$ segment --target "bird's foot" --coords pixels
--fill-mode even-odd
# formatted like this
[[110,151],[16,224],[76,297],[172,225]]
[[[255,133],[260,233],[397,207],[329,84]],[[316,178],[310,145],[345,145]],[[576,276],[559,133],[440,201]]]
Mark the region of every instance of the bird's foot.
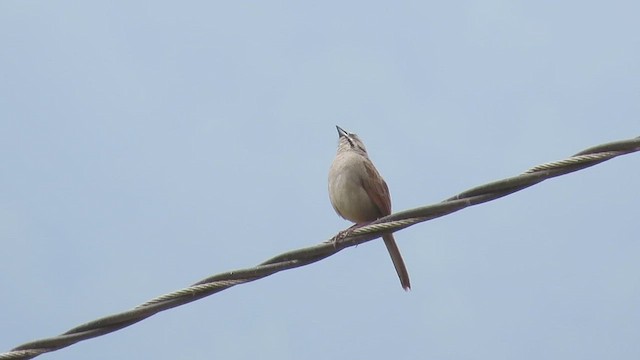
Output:
[[337,247],[337,243],[346,238],[350,236],[354,230],[360,227],[368,224],[370,222],[366,222],[368,223],[355,224],[348,228],[339,232],[333,237],[332,237],[330,241],[334,244],[334,247]]

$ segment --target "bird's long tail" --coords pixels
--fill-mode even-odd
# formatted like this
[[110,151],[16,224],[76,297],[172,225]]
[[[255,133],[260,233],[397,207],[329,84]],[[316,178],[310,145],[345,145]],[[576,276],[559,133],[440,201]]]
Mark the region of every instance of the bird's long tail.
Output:
[[383,234],[383,239],[391,258],[403,288],[406,291],[410,290],[410,281],[408,272],[398,247],[392,234]]

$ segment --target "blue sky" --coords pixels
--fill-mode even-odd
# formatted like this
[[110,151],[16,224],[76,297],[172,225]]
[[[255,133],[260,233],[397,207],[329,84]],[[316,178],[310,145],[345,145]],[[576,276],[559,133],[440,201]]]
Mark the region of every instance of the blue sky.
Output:
[[[640,136],[640,27],[637,1],[332,2],[146,2],[4,1],[0,3],[0,236],[4,248],[0,269],[0,352],[28,341],[61,333],[76,325],[123,310],[216,273],[251,266],[287,250],[317,244],[350,225],[334,213],[327,196],[327,173],[337,145],[336,124],[360,135],[391,190],[394,211],[437,202],[476,185],[518,174],[539,163],[560,159],[593,145]],[[631,154],[580,172],[557,178],[507,197],[403,230],[395,235],[411,274],[413,291],[403,292],[380,240],[349,249],[321,262],[269,277],[163,313],[128,328],[45,355],[42,359],[185,358],[275,359],[382,358],[409,359],[637,359],[640,355],[640,245],[637,226],[640,172],[640,156]]]

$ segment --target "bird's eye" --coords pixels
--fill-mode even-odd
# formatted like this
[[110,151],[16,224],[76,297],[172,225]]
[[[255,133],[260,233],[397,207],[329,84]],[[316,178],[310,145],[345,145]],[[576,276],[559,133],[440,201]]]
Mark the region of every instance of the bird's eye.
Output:
[[355,144],[354,143],[352,139],[348,136],[346,136],[346,138],[349,143],[350,147],[352,147],[353,148]]

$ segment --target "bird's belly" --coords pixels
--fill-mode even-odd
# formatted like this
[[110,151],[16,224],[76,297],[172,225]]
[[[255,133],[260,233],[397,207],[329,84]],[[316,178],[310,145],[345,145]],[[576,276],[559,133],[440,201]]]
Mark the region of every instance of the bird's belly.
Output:
[[379,214],[377,207],[372,201],[360,182],[347,176],[339,176],[329,185],[333,187],[329,193],[335,195],[339,194],[339,196],[332,196],[331,201],[337,213],[344,218],[356,223],[362,223],[372,221],[377,219]]

